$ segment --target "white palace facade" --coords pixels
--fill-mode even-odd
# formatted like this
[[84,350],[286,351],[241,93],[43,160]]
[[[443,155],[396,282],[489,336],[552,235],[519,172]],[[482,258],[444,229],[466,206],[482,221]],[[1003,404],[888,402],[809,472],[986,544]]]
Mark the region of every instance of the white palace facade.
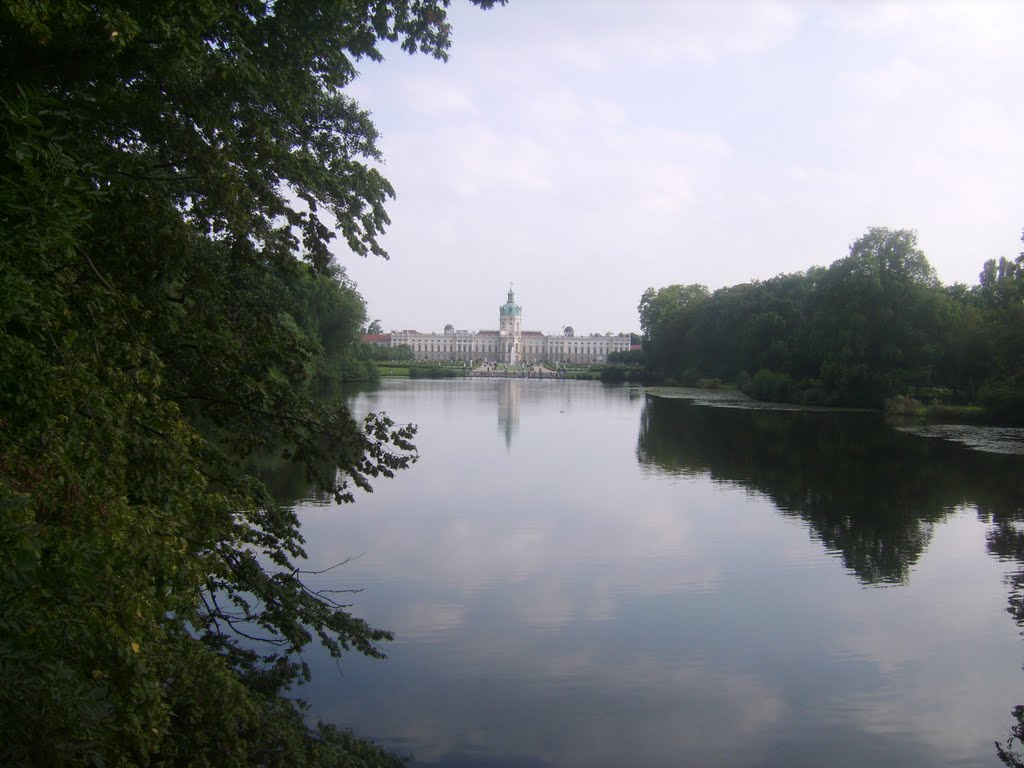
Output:
[[515,301],[514,294],[510,287],[506,303],[499,308],[499,330],[483,330],[473,333],[446,325],[442,333],[421,333],[412,329],[366,337],[366,341],[392,347],[409,346],[417,360],[436,361],[460,361],[471,363],[478,361],[509,365],[527,365],[545,362],[589,364],[606,362],[610,353],[630,350],[630,334],[576,336],[572,327],[566,327],[561,335],[549,335],[536,331],[523,331],[521,327],[522,308]]

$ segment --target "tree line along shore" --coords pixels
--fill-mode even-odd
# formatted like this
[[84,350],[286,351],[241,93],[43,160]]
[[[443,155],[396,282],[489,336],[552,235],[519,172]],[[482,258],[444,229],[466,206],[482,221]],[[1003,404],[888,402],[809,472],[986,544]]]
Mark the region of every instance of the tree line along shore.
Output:
[[633,360],[650,380],[663,380],[687,386],[733,383],[756,399],[808,404],[880,408],[907,414],[931,413],[1008,424],[1024,424],[1024,252],[1014,260],[1001,258],[983,263],[977,285],[942,285],[918,245],[915,231],[873,228],[853,243],[847,256],[827,266],[710,291],[702,285],[674,285],[645,291],[638,306],[644,338],[642,355]]

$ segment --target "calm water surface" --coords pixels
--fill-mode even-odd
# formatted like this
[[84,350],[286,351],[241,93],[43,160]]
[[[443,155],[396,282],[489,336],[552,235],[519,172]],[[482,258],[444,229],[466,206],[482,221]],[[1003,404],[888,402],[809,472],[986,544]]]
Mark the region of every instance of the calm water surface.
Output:
[[350,505],[299,505],[313,565],[356,559],[322,577],[317,585],[364,590],[352,595],[353,613],[397,633],[384,662],[348,656],[338,664],[313,651],[313,683],[301,689],[315,716],[341,724],[432,766],[863,766],[999,766],[994,741],[1006,742],[1015,705],[1024,703],[1024,645],[1018,624],[1024,552],[1024,456],[976,451],[949,440],[897,431],[870,414],[734,408],[586,382],[478,380],[444,382],[393,380],[352,400],[355,414],[384,410],[397,421],[418,423],[419,462]]

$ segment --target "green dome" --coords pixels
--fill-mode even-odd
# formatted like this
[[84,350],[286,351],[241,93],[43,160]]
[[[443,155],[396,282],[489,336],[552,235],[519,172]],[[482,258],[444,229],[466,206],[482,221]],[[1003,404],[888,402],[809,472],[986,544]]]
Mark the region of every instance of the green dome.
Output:
[[500,317],[511,316],[521,316],[522,310],[520,306],[515,303],[513,290],[510,289],[508,293],[507,302],[500,307]]

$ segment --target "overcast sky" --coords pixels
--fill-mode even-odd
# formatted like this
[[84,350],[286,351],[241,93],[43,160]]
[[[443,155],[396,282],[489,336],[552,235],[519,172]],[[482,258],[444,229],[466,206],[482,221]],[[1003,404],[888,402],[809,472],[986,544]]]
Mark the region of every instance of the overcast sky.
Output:
[[985,259],[1019,254],[1024,209],[1024,2],[1008,0],[885,2],[690,2],[686,0],[517,0],[487,13],[457,0],[450,11],[455,39],[448,64],[391,50],[383,64],[364,63],[351,93],[374,116],[386,160],[383,170],[397,190],[385,243],[391,261],[338,255],[384,329],[440,331],[447,322],[471,331],[497,327],[497,311],[513,281],[525,329],[556,332],[568,323],[579,333],[640,330],[636,307],[644,288],[700,282],[712,289],[831,263],[847,254],[850,244],[870,227],[912,228],[943,283],[974,283]]

